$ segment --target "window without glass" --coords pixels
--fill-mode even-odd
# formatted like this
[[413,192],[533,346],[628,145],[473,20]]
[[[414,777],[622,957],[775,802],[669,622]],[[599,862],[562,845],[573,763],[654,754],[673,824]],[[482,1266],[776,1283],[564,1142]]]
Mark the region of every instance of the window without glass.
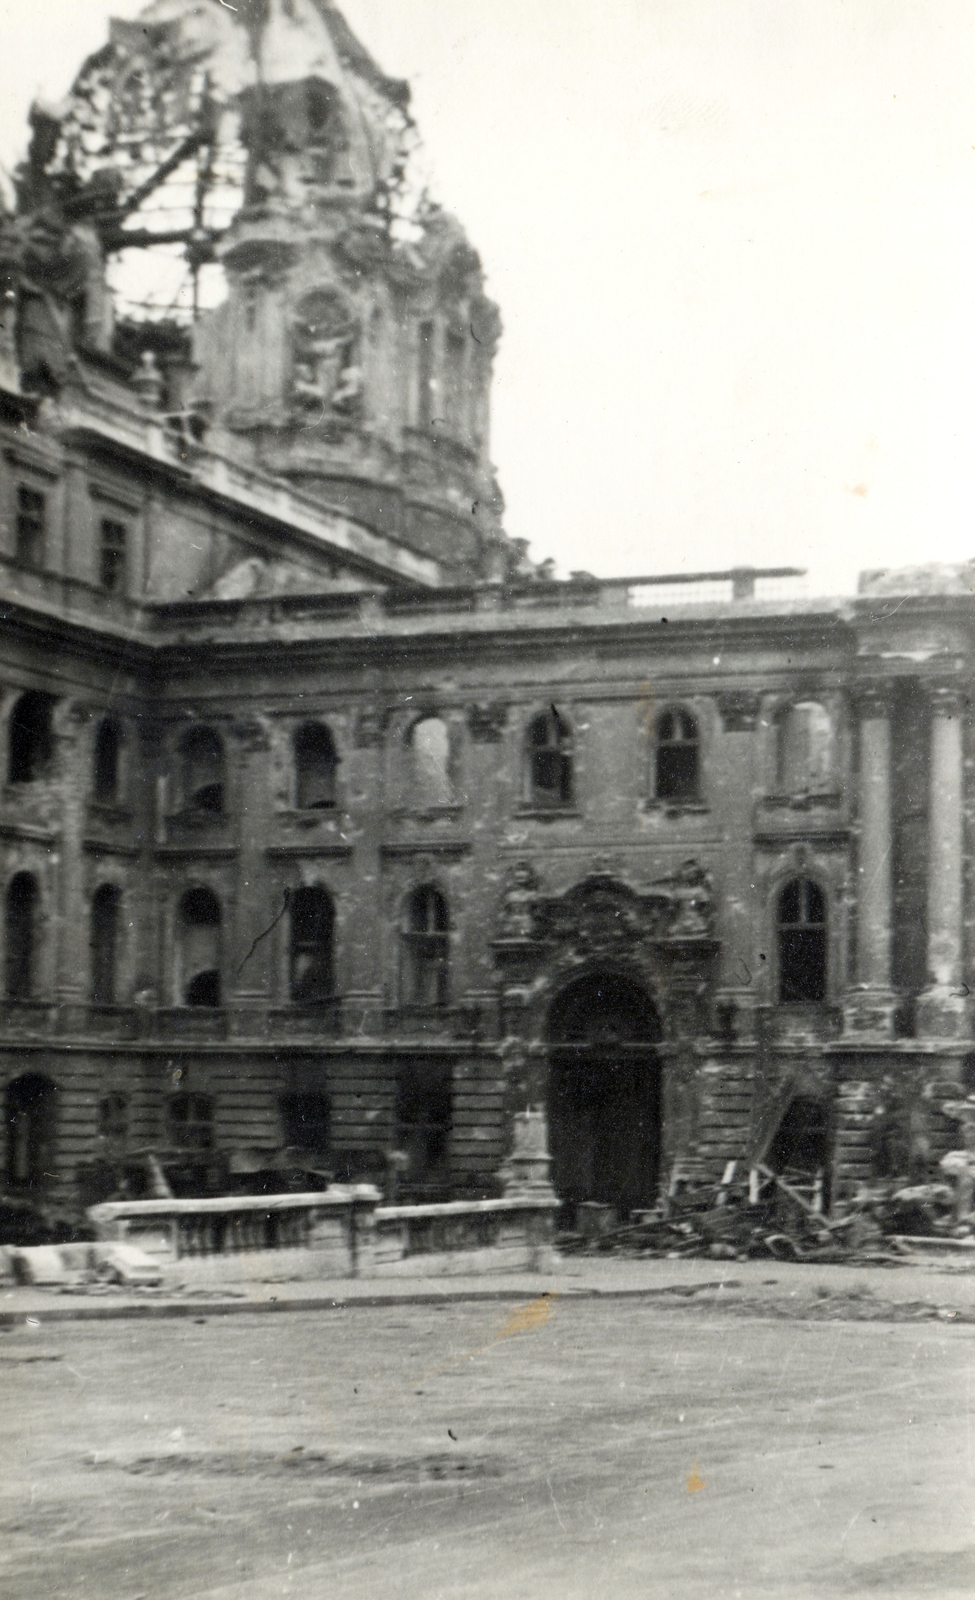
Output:
[[672,709],[664,712],[657,721],[655,753],[655,795],[658,800],[678,803],[696,801],[699,797],[699,739],[697,723],[689,713],[680,709]]
[[430,428],[435,413],[434,378],[434,354],[435,326],[433,322],[426,321],[420,324],[418,331],[418,404],[417,425],[421,428]]
[[123,1092],[113,1091],[103,1096],[99,1103],[98,1114],[99,1133],[102,1138],[115,1144],[124,1144],[128,1137],[129,1117],[129,1104],[127,1095]]
[[293,1003],[301,1005],[321,1004],[333,996],[333,939],[334,913],[331,898],[324,888],[313,886],[299,889],[290,897],[290,996]]
[[36,966],[38,933],[39,893],[35,878],[29,872],[19,872],[12,878],[7,891],[5,913],[5,986],[7,998],[14,1000],[28,1000],[33,997],[36,986]]
[[414,806],[421,809],[450,805],[454,798],[450,770],[450,734],[446,723],[440,717],[424,717],[414,724],[409,735],[411,801]]
[[407,900],[402,937],[402,1000],[405,1005],[421,1007],[442,1007],[448,1002],[449,919],[446,900],[435,888],[425,885],[413,891]]
[[336,802],[337,757],[331,733],[325,725],[314,723],[306,723],[296,731],[294,738],[294,754],[296,789],[296,805],[299,810],[335,808]]
[[93,794],[96,801],[103,804],[115,804],[119,798],[121,767],[122,733],[119,725],[113,718],[105,718],[99,723],[95,737],[93,769]]
[[111,519],[102,519],[100,526],[99,565],[99,583],[106,592],[114,594],[125,592],[127,525]]
[[278,1102],[285,1145],[315,1156],[320,1159],[328,1156],[330,1145],[330,1103],[328,1095],[321,1092],[283,1094]]
[[573,798],[572,738],[568,724],[553,706],[530,722],[527,734],[527,798],[530,803],[539,807],[559,808],[571,805]]
[[785,795],[813,794],[828,791],[833,783],[833,733],[831,717],[825,707],[816,702],[804,701],[782,709],[776,719],[777,766],[776,779],[778,792]]
[[46,515],[46,498],[44,494],[21,484],[17,491],[16,537],[16,560],[23,566],[38,569],[44,566]]
[[214,1134],[214,1110],[212,1097],[205,1094],[185,1092],[174,1095],[169,1099],[167,1110],[168,1131],[171,1144],[179,1149],[205,1151],[213,1148]]
[[452,328],[447,331],[445,346],[446,387],[445,406],[448,421],[454,434],[463,434],[466,430],[466,363],[468,340],[465,331],[459,328]]
[[221,1000],[220,960],[221,909],[215,893],[204,887],[196,887],[185,894],[180,903],[179,912],[181,1000],[184,1005],[202,1007],[219,1007]]
[[115,1004],[117,999],[117,962],[121,907],[121,891],[114,885],[102,884],[93,895],[91,910],[91,986],[92,1000],[95,1005],[110,1006]]
[[19,698],[11,713],[8,728],[8,774],[10,783],[33,782],[47,775],[53,755],[52,698],[38,691],[28,691]]
[[14,1079],[8,1085],[4,1097],[5,1105],[7,1180],[11,1187],[30,1188],[43,1186],[46,1177],[51,1176],[56,1123],[57,1085],[43,1074],[29,1073]]
[[822,1002],[826,999],[827,953],[826,907],[823,892],[814,881],[803,878],[788,882],[779,895],[777,913],[779,999],[781,1003]]
[[220,815],[224,810],[224,755],[222,741],[214,729],[203,726],[190,729],[183,737],[180,746],[182,765],[182,791],[185,808]]
[[452,1076],[450,1062],[431,1061],[403,1064],[398,1078],[395,1110],[397,1147],[409,1157],[404,1177],[409,1184],[428,1184],[446,1181],[452,1117]]

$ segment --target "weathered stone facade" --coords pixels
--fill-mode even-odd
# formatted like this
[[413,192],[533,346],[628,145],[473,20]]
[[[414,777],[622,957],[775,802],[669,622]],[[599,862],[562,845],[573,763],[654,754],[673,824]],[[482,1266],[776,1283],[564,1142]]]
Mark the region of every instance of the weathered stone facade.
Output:
[[763,574],[710,574],[708,587],[579,577],[555,583],[503,535],[488,451],[487,395],[498,322],[459,226],[435,211],[397,231],[385,211],[398,158],[387,145],[407,104],[322,0],[299,7],[317,53],[300,78],[272,77],[264,102],[240,65],[248,39],[293,62],[272,31],[302,22],[294,6],[184,8],[170,0],[148,9],[155,34],[118,29],[107,69],[124,76],[138,50],[178,51],[187,16],[207,31],[221,118],[237,114],[244,187],[236,217],[208,246],[227,270],[228,299],[196,322],[192,350],[178,327],[112,321],[102,272],[126,217],[124,187],[71,169],[63,150],[70,109],[39,114],[18,217],[5,219],[0,538],[4,628],[0,650],[0,846],[4,991],[0,1019],[6,1189],[68,1201],[103,1198],[152,1151],[192,1190],[284,1160],[351,1178],[392,1175],[402,1198],[491,1193],[508,1175],[517,1114],[547,1110],[557,1193],[633,1211],[679,1180],[718,1179],[730,1160],[822,1170],[834,1207],[875,1172],[922,1174],[954,1140],[940,1103],[971,1078],[973,739],[968,697],[975,656],[974,569],[867,575],[855,600],[774,600]]

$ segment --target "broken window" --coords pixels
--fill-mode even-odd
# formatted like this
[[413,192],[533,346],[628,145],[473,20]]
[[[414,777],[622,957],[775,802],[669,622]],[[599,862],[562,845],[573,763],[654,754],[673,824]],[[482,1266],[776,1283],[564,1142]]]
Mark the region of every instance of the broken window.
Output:
[[8,999],[23,1001],[32,999],[36,988],[36,963],[38,936],[39,894],[36,880],[30,872],[19,872],[11,879],[6,895],[5,938],[5,991]]
[[278,1101],[284,1142],[286,1146],[308,1153],[319,1159],[327,1158],[330,1149],[331,1131],[331,1111],[329,1096],[321,1091],[283,1094]]
[[16,537],[15,556],[18,563],[26,568],[39,569],[43,567],[45,554],[46,500],[45,494],[21,484],[17,491]]
[[439,891],[429,885],[414,890],[407,899],[402,937],[402,1000],[405,1005],[416,1007],[441,1007],[447,1005],[448,991],[449,926],[447,903]]
[[224,810],[224,754],[222,742],[216,731],[208,727],[200,726],[191,729],[183,736],[180,747],[182,763],[182,790],[185,809],[220,815]]
[[125,588],[127,529],[123,523],[109,519],[102,519],[100,526],[99,567],[99,582],[102,589],[111,594],[123,593]]
[[776,718],[776,789],[782,795],[795,795],[821,793],[830,789],[833,779],[833,730],[830,714],[820,703],[804,701],[781,709]]
[[19,698],[11,712],[9,724],[8,767],[9,782],[14,783],[33,782],[47,775],[53,754],[52,697],[37,691],[28,691]]
[[6,1150],[7,1180],[10,1187],[26,1189],[42,1186],[45,1179],[54,1175],[51,1170],[55,1135],[57,1092],[57,1085],[43,1074],[29,1073],[14,1079],[8,1084],[5,1095]]
[[168,1131],[170,1144],[179,1149],[200,1151],[211,1150],[214,1140],[214,1109],[212,1097],[207,1094],[184,1092],[170,1096],[167,1108]]
[[529,803],[542,808],[557,808],[571,805],[573,798],[573,776],[572,737],[568,724],[553,705],[530,722],[527,734],[527,798]]
[[670,802],[693,802],[699,798],[700,767],[698,726],[692,715],[681,709],[671,709],[664,712],[657,721],[655,753],[655,796],[658,800]]
[[117,1000],[117,958],[120,926],[121,892],[115,885],[103,884],[96,891],[92,899],[90,936],[91,950],[91,992],[93,1004],[101,1006],[113,1006]]
[[397,1148],[407,1156],[404,1181],[411,1186],[435,1185],[447,1181],[452,1114],[452,1070],[450,1062],[418,1061],[401,1065],[397,1082],[395,1111]]
[[119,799],[121,767],[122,733],[120,726],[113,718],[105,718],[98,724],[94,746],[93,777],[93,795],[96,802],[108,805],[115,804]]
[[294,735],[295,793],[296,806],[299,810],[335,808],[336,799],[337,756],[330,730],[322,724],[306,723]]
[[416,722],[410,730],[409,738],[411,790],[411,802],[418,810],[450,805],[454,798],[450,769],[450,734],[447,724],[436,716],[427,716]]
[[333,996],[333,937],[334,913],[331,898],[324,888],[313,886],[298,889],[290,898],[290,996],[293,1003],[300,1005],[322,1004]]
[[827,986],[826,906],[823,892],[813,880],[802,878],[788,882],[779,895],[777,913],[779,999],[781,1003],[811,1003],[825,1001]]
[[187,891],[180,903],[179,911],[181,1000],[186,1006],[205,1007],[219,1007],[221,1000],[220,958],[221,916],[220,904],[212,890],[201,886]]

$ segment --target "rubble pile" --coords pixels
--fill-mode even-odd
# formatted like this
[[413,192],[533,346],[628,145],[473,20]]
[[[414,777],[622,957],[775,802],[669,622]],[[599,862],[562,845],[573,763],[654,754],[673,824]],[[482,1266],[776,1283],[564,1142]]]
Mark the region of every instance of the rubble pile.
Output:
[[910,1241],[925,1238],[958,1238],[972,1233],[972,1223],[956,1221],[956,1192],[949,1183],[910,1184],[907,1179],[890,1179],[864,1184],[841,1216],[829,1217],[789,1176],[760,1168],[751,1189],[709,1188],[674,1194],[652,1211],[634,1213],[628,1221],[620,1224],[612,1207],[585,1203],[577,1207],[576,1229],[559,1235],[556,1243],[562,1254],[614,1254],[623,1256],[731,1260],[754,1257],[799,1262],[897,1264],[910,1256]]

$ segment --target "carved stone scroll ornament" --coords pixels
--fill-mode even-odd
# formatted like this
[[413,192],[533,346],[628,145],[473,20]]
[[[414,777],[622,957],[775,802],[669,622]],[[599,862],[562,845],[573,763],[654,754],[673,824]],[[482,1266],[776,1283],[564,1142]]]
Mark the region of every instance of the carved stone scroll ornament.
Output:
[[476,743],[498,744],[502,742],[508,717],[508,706],[503,703],[470,706],[468,713],[468,720],[472,740]]
[[537,935],[536,916],[539,888],[537,876],[529,863],[520,861],[512,870],[510,880],[505,892],[498,924],[498,938],[503,941],[532,941]]

